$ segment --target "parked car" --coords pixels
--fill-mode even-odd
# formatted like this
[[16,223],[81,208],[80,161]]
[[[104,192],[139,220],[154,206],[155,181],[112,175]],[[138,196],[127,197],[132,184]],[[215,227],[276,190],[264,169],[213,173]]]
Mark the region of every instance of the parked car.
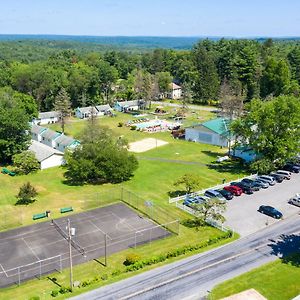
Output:
[[249,194],[253,194],[254,191],[253,190],[251,187],[241,182],[232,182],[231,185],[236,186],[241,188],[244,193]]
[[256,184],[260,185],[261,187],[261,188],[265,189],[269,187],[269,183],[268,182],[256,179],[253,181],[257,183]]
[[273,207],[271,206],[269,206],[261,205],[258,210],[259,212],[274,218],[279,219],[283,217],[283,214],[279,211]]
[[292,204],[296,206],[300,207],[300,194],[298,193],[293,197],[288,200],[289,205],[290,204]]
[[227,200],[229,200],[233,199],[233,194],[230,192],[224,189],[221,189],[217,191]]
[[276,174],[282,175],[284,178],[284,179],[289,180],[291,179],[291,172],[284,170],[280,170],[276,171]]
[[213,190],[207,190],[207,192],[206,190],[204,194],[206,197],[213,198],[218,198],[219,200],[223,200],[223,201],[227,200],[223,197],[223,195],[217,191]]
[[240,196],[243,192],[243,191],[240,187],[231,185],[230,186],[226,186],[225,185],[224,190],[228,191],[234,195],[236,196]]
[[292,164],[287,164],[282,168],[285,170],[295,173],[299,173],[300,171],[300,167],[297,166]]
[[276,182],[280,183],[284,180],[284,176],[280,174],[275,173],[272,173],[268,175],[272,177],[276,180]]
[[259,191],[261,189],[261,185],[260,185],[253,180],[251,179],[246,178],[241,181],[241,182],[246,185],[247,185],[253,189],[253,191]]
[[192,207],[193,204],[197,204],[201,203],[209,198],[205,197],[198,196],[192,197],[189,196],[184,200],[183,204],[187,206]]
[[266,175],[262,175],[257,178],[260,180],[262,180],[269,183],[270,187],[271,186],[275,185],[276,182],[275,179],[270,176]]

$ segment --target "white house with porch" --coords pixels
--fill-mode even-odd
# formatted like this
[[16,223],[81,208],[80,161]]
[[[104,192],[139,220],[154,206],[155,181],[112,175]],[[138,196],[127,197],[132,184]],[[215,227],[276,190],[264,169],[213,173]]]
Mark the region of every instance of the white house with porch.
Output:
[[33,124],[41,125],[57,123],[59,120],[59,113],[54,111],[49,111],[51,112],[43,112],[39,113],[38,118],[34,118],[32,121]]

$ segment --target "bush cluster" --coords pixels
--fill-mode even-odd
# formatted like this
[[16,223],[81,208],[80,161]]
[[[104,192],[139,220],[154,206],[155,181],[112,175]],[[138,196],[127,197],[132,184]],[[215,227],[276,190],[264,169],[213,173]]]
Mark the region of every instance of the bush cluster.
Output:
[[137,263],[141,258],[141,256],[137,254],[131,253],[127,255],[125,261],[122,263],[126,266],[127,266]]
[[223,235],[213,238],[209,239],[205,242],[194,245],[189,245],[170,251],[165,254],[163,254],[139,261],[126,267],[126,272],[130,272],[135,271],[154,264],[162,262],[170,258],[177,257],[206,247],[213,244],[217,243],[222,240],[232,237],[232,233],[233,232],[229,231]]

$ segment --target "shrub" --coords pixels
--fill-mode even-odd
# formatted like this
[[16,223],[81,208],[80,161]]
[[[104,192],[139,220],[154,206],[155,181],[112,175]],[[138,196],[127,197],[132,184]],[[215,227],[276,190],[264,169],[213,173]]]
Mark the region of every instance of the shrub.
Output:
[[108,275],[107,274],[103,274],[101,277],[101,281],[102,280],[104,281],[108,279]]
[[37,196],[37,192],[35,188],[29,183],[31,182],[27,182],[20,187],[18,195],[15,197],[18,199],[16,203],[16,205],[27,205],[34,202],[36,200],[33,198]]
[[118,127],[123,127],[123,123],[121,122],[119,122],[118,125]]
[[137,126],[133,125],[129,128],[132,130],[136,130],[137,128]]
[[57,290],[53,290],[51,293],[52,298],[53,297],[57,297],[59,293]]
[[127,255],[125,261],[122,263],[126,266],[128,266],[134,264],[140,260],[141,259],[140,255],[132,253],[131,253]]
[[59,291],[60,294],[65,294],[70,292],[71,291],[70,288],[62,287],[61,287]]
[[112,272],[112,276],[114,276],[112,277],[120,275],[122,273],[121,270],[116,270]]

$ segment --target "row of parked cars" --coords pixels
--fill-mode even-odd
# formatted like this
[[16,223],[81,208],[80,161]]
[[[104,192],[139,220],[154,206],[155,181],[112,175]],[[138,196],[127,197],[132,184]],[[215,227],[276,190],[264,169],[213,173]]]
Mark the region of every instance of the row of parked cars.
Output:
[[[205,191],[204,195],[193,195],[195,196],[188,195],[184,201],[183,204],[192,208],[194,204],[198,204],[208,200],[212,198],[217,198],[221,200],[231,200],[235,196],[239,196],[243,194],[251,194],[261,189],[265,189],[278,183],[291,179],[291,172],[296,173],[300,173],[300,164],[296,163],[289,163],[284,166],[282,170],[278,170],[267,175],[261,175],[256,177],[252,179],[246,178],[238,182],[231,182],[230,185],[226,186],[222,189],[213,190],[209,190]],[[282,218],[282,213],[275,209],[274,207],[261,205],[258,209],[258,211],[265,214],[275,218]],[[300,206],[300,194],[297,199],[297,194],[294,198],[290,199],[289,203]]]

